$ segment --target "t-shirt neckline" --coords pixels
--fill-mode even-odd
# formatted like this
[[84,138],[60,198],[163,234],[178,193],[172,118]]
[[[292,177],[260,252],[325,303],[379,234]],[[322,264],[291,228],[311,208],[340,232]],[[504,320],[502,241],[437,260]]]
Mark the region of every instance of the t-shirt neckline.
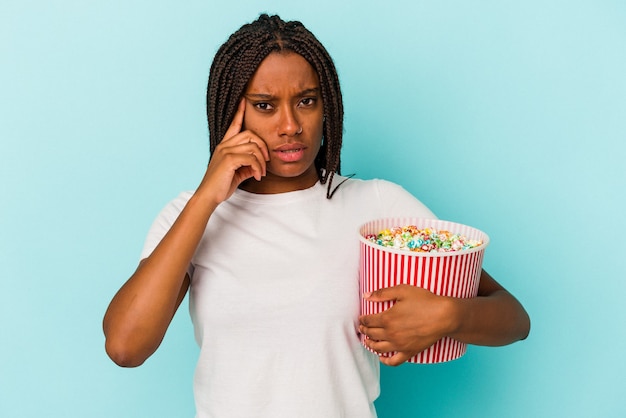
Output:
[[304,189],[281,193],[271,194],[259,194],[250,192],[237,188],[233,194],[232,198],[245,201],[259,203],[273,203],[288,202],[305,199],[318,194],[319,190],[324,188],[318,180],[315,184],[308,188]]

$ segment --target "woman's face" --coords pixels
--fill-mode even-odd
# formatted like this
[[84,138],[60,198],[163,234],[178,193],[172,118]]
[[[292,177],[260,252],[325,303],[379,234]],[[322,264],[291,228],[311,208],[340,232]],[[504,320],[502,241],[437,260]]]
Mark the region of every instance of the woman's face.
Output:
[[302,189],[310,187],[316,183],[318,178],[314,162],[320,148],[323,134],[323,106],[318,76],[310,64],[300,55],[290,52],[270,54],[264,59],[251,79],[244,94],[246,101],[244,120],[244,129],[250,130],[262,139],[267,145],[270,157],[267,167],[267,174],[261,182],[251,181],[245,185],[246,190],[263,193],[276,193]]

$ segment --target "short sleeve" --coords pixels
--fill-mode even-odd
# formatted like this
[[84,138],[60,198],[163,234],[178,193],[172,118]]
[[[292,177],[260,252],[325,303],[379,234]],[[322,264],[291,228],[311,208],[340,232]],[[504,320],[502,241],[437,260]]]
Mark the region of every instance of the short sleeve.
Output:
[[146,237],[140,258],[142,260],[148,257],[154,250],[172,226],[192,195],[192,192],[183,192],[176,198],[168,203],[161,211],[153,222]]
[[384,180],[379,179],[375,180],[378,191],[380,197],[380,201],[384,203],[382,210],[385,217],[410,217],[430,219],[437,219],[436,215],[424,204],[400,185]]

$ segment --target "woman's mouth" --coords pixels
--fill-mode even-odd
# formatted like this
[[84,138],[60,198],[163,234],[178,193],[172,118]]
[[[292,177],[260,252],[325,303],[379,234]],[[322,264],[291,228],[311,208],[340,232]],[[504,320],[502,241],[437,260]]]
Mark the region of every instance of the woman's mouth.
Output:
[[278,159],[284,162],[296,162],[301,160],[304,156],[304,151],[306,148],[305,146],[298,144],[299,145],[292,144],[290,145],[282,146],[274,150],[274,153]]

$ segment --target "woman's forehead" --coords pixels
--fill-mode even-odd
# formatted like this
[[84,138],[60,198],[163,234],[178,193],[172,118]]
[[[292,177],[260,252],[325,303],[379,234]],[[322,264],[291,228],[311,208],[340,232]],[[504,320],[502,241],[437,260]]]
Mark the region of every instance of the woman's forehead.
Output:
[[319,88],[319,79],[317,73],[307,60],[299,54],[292,52],[273,52],[266,57],[261,63],[253,75],[248,84],[247,93],[271,94],[278,91],[287,90],[297,92]]

